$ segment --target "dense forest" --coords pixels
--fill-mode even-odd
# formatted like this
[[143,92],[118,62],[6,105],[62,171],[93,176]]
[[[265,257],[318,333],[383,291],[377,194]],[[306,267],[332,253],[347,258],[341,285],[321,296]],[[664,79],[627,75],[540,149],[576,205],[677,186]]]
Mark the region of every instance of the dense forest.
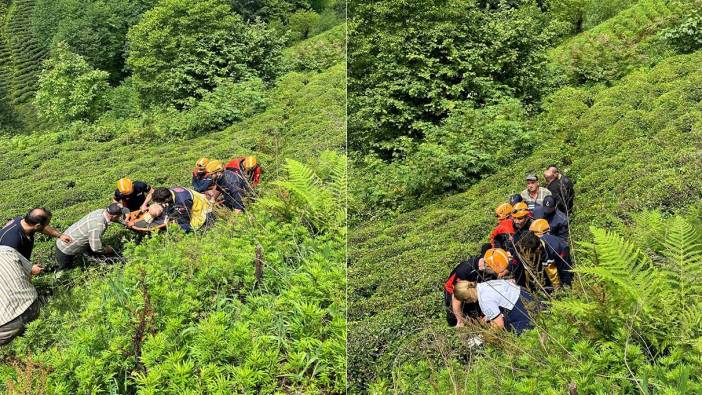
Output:
[[[349,214],[349,384],[351,392],[386,393],[559,393],[694,393],[702,391],[701,293],[696,281],[702,260],[702,224],[699,203],[702,187],[698,174],[702,168],[702,113],[700,87],[702,68],[702,4],[695,1],[656,0],[622,1],[552,0],[481,1],[475,0],[422,1],[349,2]],[[477,326],[461,329],[446,326],[442,288],[452,268],[461,260],[477,253],[495,224],[494,208],[525,188],[524,175],[543,171],[549,164],[556,164],[575,182],[576,200],[571,220],[576,276],[573,287],[546,299],[547,309],[536,316],[536,328],[518,337]],[[478,332],[486,342],[484,347],[471,347],[469,339]]]
[[0,350],[0,392],[18,394],[133,393],[344,393],[346,386],[345,218],[346,170],[345,141],[346,82],[345,3],[336,1],[141,0],[137,1],[0,0],[0,162],[5,170],[0,177],[0,215],[5,219],[23,214],[31,207],[44,206],[53,211],[52,225],[63,230],[89,212],[109,205],[118,178],[127,177],[157,186],[189,186],[194,162],[202,156],[224,160],[240,155],[255,155],[264,169],[263,181],[243,216],[219,212],[215,227],[202,234],[185,234],[176,227],[137,243],[133,233],[118,225],[109,226],[105,239],[122,250],[125,263],[92,264],[60,274],[53,271],[53,239],[38,237],[33,257],[46,271],[33,279],[43,304],[39,318],[28,325],[26,333]]

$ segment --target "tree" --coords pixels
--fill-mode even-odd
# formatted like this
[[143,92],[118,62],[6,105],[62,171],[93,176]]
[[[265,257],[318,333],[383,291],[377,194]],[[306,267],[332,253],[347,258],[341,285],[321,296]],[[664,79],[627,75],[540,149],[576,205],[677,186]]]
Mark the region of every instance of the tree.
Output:
[[222,0],[165,0],[144,15],[141,21],[130,30],[128,36],[128,55],[127,64],[133,71],[133,77],[147,104],[168,103],[183,107],[193,98],[197,99],[204,93],[215,88],[218,79],[224,77],[239,80],[257,77],[267,81],[274,80],[279,70],[283,40],[271,29],[259,22],[248,24],[238,15],[233,13],[228,3]]
[[38,89],[34,102],[39,117],[47,122],[60,124],[78,120],[95,120],[105,108],[106,96],[109,91],[110,87],[107,81],[109,76],[107,72],[95,69],[89,65],[83,57],[71,52],[66,43],[59,43],[52,51],[51,57],[44,62],[44,69],[39,77]]
[[533,1],[516,1],[493,7],[481,7],[477,1],[464,0],[434,1],[383,0],[378,2],[350,4],[352,19],[349,30],[349,140],[353,150],[378,152],[388,161],[396,153],[395,142],[403,137],[422,141],[428,129],[442,121],[457,104],[470,99],[478,108],[499,97],[513,96],[528,104],[539,101],[545,82],[546,49],[550,42],[547,17]]
[[84,57],[91,66],[110,72],[111,82],[116,83],[124,77],[125,49],[128,29],[136,23],[144,12],[153,6],[156,0],[38,0],[32,13],[32,29],[46,47],[50,47],[53,43],[66,42],[71,51]]

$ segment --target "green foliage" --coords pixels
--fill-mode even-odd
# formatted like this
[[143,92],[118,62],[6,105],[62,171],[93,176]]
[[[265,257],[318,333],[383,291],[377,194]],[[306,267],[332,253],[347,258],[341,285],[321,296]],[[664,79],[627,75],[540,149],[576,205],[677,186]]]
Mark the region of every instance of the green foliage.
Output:
[[182,0],[165,0],[144,14],[139,23],[131,28],[128,35],[128,54],[127,65],[133,72],[134,83],[138,86],[146,104],[175,104],[182,107],[188,99],[203,97],[205,92],[213,90],[220,78],[230,78],[236,81],[259,77],[269,82],[277,76],[280,65],[280,53],[283,40],[263,23],[246,24],[240,16],[231,12],[230,6],[223,0],[199,0],[194,2]]
[[603,2],[598,0],[546,0],[544,5],[553,18],[556,23],[564,23],[563,30],[563,34],[576,34],[594,27],[614,16],[619,12],[631,6],[636,4],[639,0],[616,0]]
[[538,102],[542,95],[546,77],[545,50],[552,40],[546,15],[532,1],[501,2],[493,7],[483,7],[475,1],[461,0],[445,2],[388,0],[379,2],[350,4],[349,45],[349,103],[350,147],[362,153],[376,152],[385,160],[390,160],[405,144],[406,137],[419,142],[425,140],[432,127],[440,123],[457,107],[469,100],[479,107],[505,96],[511,96],[528,103]]
[[[128,262],[124,267],[94,268],[69,274],[74,286],[47,278],[62,290],[42,310],[42,316],[30,325],[25,336],[15,341],[5,353],[21,359],[28,354],[48,373],[47,392],[53,393],[115,392],[120,393],[212,393],[272,393],[276,391],[342,393],[345,389],[345,230],[342,223],[327,223],[325,235],[316,236],[298,219],[279,216],[254,204],[244,217],[223,218],[224,223],[201,235],[186,236],[177,231],[149,238],[139,245],[130,244],[125,254]],[[255,249],[258,245],[263,252],[263,276],[259,284],[254,274]],[[2,373],[2,383],[12,383],[22,378],[12,371]],[[319,183],[307,191],[312,194],[325,194],[326,185]],[[335,161],[344,164],[345,157],[332,155]],[[343,207],[343,199],[333,204]],[[322,167],[339,165],[320,163]],[[298,163],[299,170],[307,167]]]
[[681,24],[668,28],[662,32],[664,38],[675,48],[680,52],[684,53],[688,53],[696,51],[702,48],[702,16],[699,12],[691,15],[687,15]]
[[44,70],[39,77],[39,87],[33,104],[37,108],[39,117],[46,122],[58,125],[77,120],[83,120],[90,121],[96,119],[105,108],[105,97],[109,89],[107,72],[93,69],[80,55],[72,53],[66,44],[60,42],[52,51],[51,57],[44,62]]
[[31,16],[31,29],[46,49],[59,42],[66,42],[72,51],[82,56],[91,66],[109,73],[114,84],[124,77],[124,67],[126,56],[127,32],[130,27],[137,23],[141,15],[155,4],[156,0],[120,0],[116,1],[98,0],[83,1],[75,0],[37,0]]
[[292,71],[319,71],[345,61],[346,53],[346,24],[340,24],[332,29],[297,44],[284,50],[283,54],[285,67]]
[[464,190],[483,177],[513,162],[515,157],[529,154],[535,143],[535,134],[526,127],[526,113],[518,100],[505,99],[477,110],[472,102],[458,104],[441,125],[429,128],[422,143],[416,143],[409,139],[400,140],[405,144],[396,148],[401,158],[388,164],[376,155],[366,155],[352,167],[351,187],[355,194],[352,209],[355,217],[376,216],[383,210],[406,210],[416,208],[444,195]]
[[700,6],[696,0],[691,2],[658,0],[642,0],[589,30],[570,39],[550,52],[552,73],[557,84],[612,83],[638,67],[653,65],[670,54],[670,50],[658,33],[667,27],[676,25],[680,17],[686,15],[693,9]]
[[[691,249],[699,242],[699,220],[692,211],[687,224],[655,215],[634,215],[645,210],[679,211],[697,205],[702,191],[699,148],[702,143],[702,108],[699,104],[702,53],[670,57],[653,68],[632,73],[611,87],[565,87],[544,100],[544,112],[530,121],[531,128],[548,137],[527,156],[513,156],[513,161],[462,192],[388,220],[368,220],[349,231],[349,379],[353,389],[366,390],[371,383],[399,388],[421,381],[429,393],[463,392],[476,393],[504,387],[514,393],[562,393],[571,379],[577,381],[578,393],[614,393],[641,392],[637,384],[646,377],[654,394],[686,387],[693,394],[700,384],[694,374],[699,368],[698,332],[692,331],[699,313],[698,287],[686,284],[698,277]],[[576,196],[571,238],[577,242],[594,242],[588,228],[620,229],[638,248],[640,260],[614,258],[608,264],[622,264],[611,279],[583,273],[577,277],[572,291],[557,298],[567,303],[551,309],[540,324],[550,335],[545,341],[541,331],[522,336],[516,343],[494,342],[480,354],[467,349],[465,336],[446,326],[440,290],[446,276],[459,260],[476,253],[494,225],[494,207],[525,187],[524,173],[539,172],[553,162],[575,182]],[[603,256],[603,247],[594,255],[575,249],[576,266],[583,268]],[[682,312],[681,300],[690,300],[691,311]],[[614,281],[640,286],[620,290]],[[624,245],[612,238],[618,252]],[[452,360],[460,366],[448,372]],[[697,237],[688,228],[695,225]]]

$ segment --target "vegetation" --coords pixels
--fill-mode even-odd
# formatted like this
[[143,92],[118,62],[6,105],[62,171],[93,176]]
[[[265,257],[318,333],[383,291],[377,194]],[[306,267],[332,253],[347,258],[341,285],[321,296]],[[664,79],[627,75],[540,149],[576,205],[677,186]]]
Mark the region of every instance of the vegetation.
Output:
[[[357,216],[349,238],[349,383],[353,392],[392,393],[481,393],[500,388],[509,393],[564,393],[572,383],[582,393],[693,393],[699,390],[700,354],[696,324],[699,313],[698,298],[683,291],[688,275],[695,279],[700,239],[699,209],[694,208],[702,191],[699,179],[702,115],[698,92],[701,52],[677,55],[672,36],[665,36],[683,21],[681,3],[665,2],[664,17],[633,21],[658,2],[639,1],[577,36],[560,38],[560,44],[547,52],[548,70],[541,100],[516,118],[498,116],[457,128],[465,133],[444,147],[462,144],[479,147],[495,140],[490,133],[498,125],[514,125],[511,133],[501,133],[504,151],[488,150],[497,158],[502,151],[512,160],[485,167],[461,187],[444,183],[462,163],[486,160],[478,155],[443,168],[444,161],[456,155],[457,149],[436,150],[402,173],[396,171],[407,157],[370,161],[354,151],[350,180],[380,171],[389,182],[351,186],[350,204]],[[441,290],[448,273],[460,260],[476,253],[494,225],[494,207],[525,187],[524,175],[541,171],[554,162],[576,183],[576,203],[571,226],[578,275],[573,288],[547,301],[550,308],[538,316],[538,328],[520,337],[473,328],[458,330],[446,327]],[[616,59],[591,54],[591,64],[617,71],[605,80],[560,79],[550,72],[565,64],[577,42],[624,23],[644,32],[633,34],[654,57],[622,68]],[[437,190],[424,196],[404,186],[418,183],[410,177],[428,173],[431,166],[443,175],[427,181],[422,190]],[[482,349],[470,349],[468,339],[478,332],[488,341]],[[439,130],[451,131],[448,113]],[[365,109],[384,114],[379,106],[368,105]],[[393,205],[390,214],[381,212],[386,202]],[[397,128],[396,133],[411,136],[412,130]],[[369,196],[384,196],[373,203],[366,205]],[[551,15],[549,24],[556,30],[558,19]],[[682,304],[691,311],[673,313]],[[491,108],[487,105],[472,110],[479,113]],[[527,140],[508,140],[523,133]],[[482,119],[468,112],[468,120]]]
[[[0,176],[0,217],[19,216],[32,206],[46,206],[54,212],[52,224],[63,230],[88,212],[110,203],[115,181],[125,176],[157,186],[189,185],[193,163],[202,156],[224,160],[243,153],[256,155],[265,172],[256,197],[242,217],[221,214],[216,226],[203,234],[185,235],[176,227],[135,244],[133,234],[116,224],[105,234],[106,242],[122,248],[125,263],[91,264],[60,275],[53,273],[53,241],[40,235],[32,258],[48,270],[34,280],[45,306],[25,334],[0,351],[0,393],[83,393],[342,393],[345,389],[345,176],[345,25],[340,23],[335,3],[249,2],[249,12],[285,5],[278,17],[257,18],[238,14],[227,1],[49,1],[0,2],[0,96],[15,94],[14,63],[5,63],[21,54],[7,38],[8,26],[21,26],[42,51],[31,63],[33,86],[22,106],[12,101],[0,110],[0,162],[6,170]],[[302,10],[320,15],[309,27],[306,39],[293,36],[288,16]]]

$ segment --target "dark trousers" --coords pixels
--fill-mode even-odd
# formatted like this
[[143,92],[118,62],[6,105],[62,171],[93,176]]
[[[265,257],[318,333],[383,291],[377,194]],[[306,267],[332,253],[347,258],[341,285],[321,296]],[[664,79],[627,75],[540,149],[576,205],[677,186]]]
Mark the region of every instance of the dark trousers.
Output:
[[39,299],[36,299],[23,313],[11,321],[1,326],[0,327],[0,345],[6,344],[13,340],[15,337],[20,335],[24,332],[26,324],[36,319],[39,313],[40,304]]
[[[514,331],[518,335],[522,333],[525,330],[533,328],[534,324],[524,303],[524,302],[531,303],[538,302],[533,296],[523,289],[521,289],[521,294],[514,306],[511,310],[503,309],[503,315],[505,318],[505,327]],[[537,310],[540,308],[537,304]]]
[[62,252],[57,246],[55,249],[55,254],[56,260],[58,264],[58,270],[65,270],[74,268],[76,265],[76,255],[67,255]]

